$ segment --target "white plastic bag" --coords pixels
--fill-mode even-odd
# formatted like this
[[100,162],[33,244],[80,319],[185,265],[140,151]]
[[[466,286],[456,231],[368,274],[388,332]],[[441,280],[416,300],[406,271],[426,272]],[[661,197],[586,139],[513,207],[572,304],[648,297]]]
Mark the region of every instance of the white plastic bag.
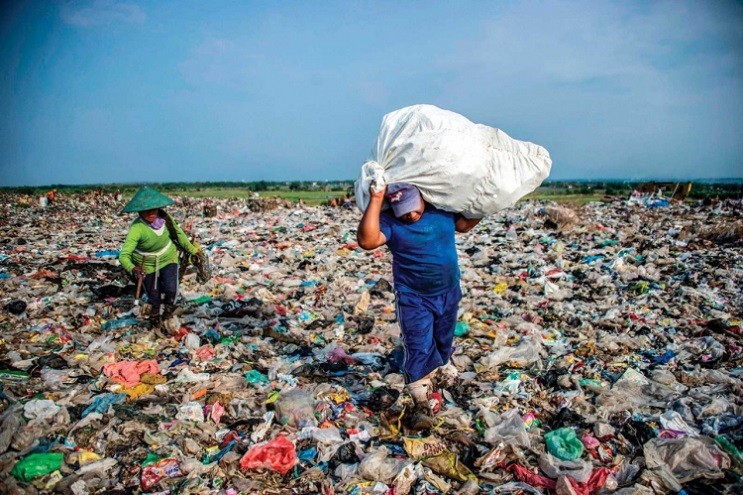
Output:
[[522,446],[530,448],[531,446],[529,437],[518,409],[509,409],[498,416],[495,424],[484,432],[484,440],[491,445],[497,445],[502,442],[508,444]]
[[369,201],[369,186],[375,181],[379,189],[386,184],[401,182],[414,184],[419,188],[424,199],[438,208],[463,214],[469,218],[480,218],[513,205],[517,200],[537,188],[550,172],[552,162],[548,152],[542,147],[532,143],[515,140],[502,131],[483,125],[473,123],[461,115],[429,105],[414,105],[389,113],[383,118],[372,159],[364,164],[355,186],[357,204],[363,212]]

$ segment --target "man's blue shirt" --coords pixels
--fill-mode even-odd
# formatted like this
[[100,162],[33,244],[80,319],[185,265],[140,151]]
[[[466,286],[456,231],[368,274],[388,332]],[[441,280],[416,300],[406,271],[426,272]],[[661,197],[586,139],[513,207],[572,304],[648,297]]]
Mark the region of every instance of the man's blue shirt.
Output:
[[386,243],[393,255],[393,277],[396,290],[417,293],[423,295],[439,295],[458,285],[460,274],[455,243],[455,228],[456,214],[437,209],[426,202],[425,211],[417,222],[410,224],[397,219],[390,209],[383,211],[380,216],[380,230],[387,239]]

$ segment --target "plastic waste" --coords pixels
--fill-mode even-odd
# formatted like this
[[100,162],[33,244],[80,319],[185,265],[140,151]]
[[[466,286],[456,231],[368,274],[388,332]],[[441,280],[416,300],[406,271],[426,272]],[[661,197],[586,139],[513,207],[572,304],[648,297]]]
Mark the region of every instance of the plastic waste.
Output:
[[[549,200],[527,201],[483,219],[471,233],[457,236],[462,291],[457,334],[450,363],[457,369],[456,379],[442,389],[433,431],[414,436],[405,425],[410,403],[401,369],[404,354],[395,317],[395,299],[388,251],[364,252],[354,245],[359,211],[328,207],[288,207],[278,200],[219,199],[217,217],[199,218],[201,200],[181,196],[168,210],[193,223],[192,232],[209,256],[214,276],[202,285],[192,267],[186,269],[179,288],[178,329],[144,326],[148,306],[133,307],[135,286],[113,258],[96,258],[95,252],[118,249],[131,218],[111,213],[80,195],[62,195],[52,208],[14,206],[18,195],[2,192],[7,221],[0,249],[0,329],[0,449],[6,476],[0,476],[0,491],[92,495],[137,489],[143,492],[210,490],[231,495],[281,490],[302,493],[472,493],[475,486],[464,473],[446,474],[458,461],[478,477],[481,493],[633,494],[735,492],[743,468],[737,448],[743,440],[740,406],[743,308],[738,292],[743,270],[734,255],[734,234],[742,204],[737,201],[671,203],[661,211],[610,198],[569,207],[570,212],[547,212],[565,206]],[[295,446],[297,460],[285,476],[265,466],[246,473],[239,464],[244,453],[282,434]],[[65,459],[57,470],[25,482],[9,474],[15,464],[32,454],[61,453]],[[562,428],[573,428],[586,453],[573,460],[562,460],[549,453],[544,434]],[[173,458],[183,476],[162,476],[146,491],[140,483],[146,467]],[[405,439],[429,454],[445,454],[440,465],[426,466]],[[298,419],[288,402],[278,405],[294,388],[303,392]],[[106,323],[136,317],[139,323],[116,330],[102,330]],[[365,291],[370,295],[363,314],[353,315]],[[15,315],[6,305],[24,300],[25,311]],[[150,361],[158,368],[137,369],[137,364]],[[173,461],[160,465],[177,475]],[[127,361],[127,369],[106,366]],[[387,454],[373,457],[382,445]]]
[[178,414],[176,415],[176,419],[187,421],[191,421],[199,423],[203,423],[205,418],[204,413],[203,407],[200,403],[196,402],[189,402],[180,406]]
[[561,460],[574,460],[580,457],[583,452],[583,445],[576,435],[575,430],[571,428],[562,428],[546,433],[544,437],[549,453]]
[[126,399],[126,394],[114,394],[102,394],[94,397],[93,402],[82,412],[81,417],[84,418],[89,414],[93,413],[104,414],[109,410],[109,408],[115,404],[122,404]]
[[310,393],[301,389],[295,389],[282,394],[275,405],[278,419],[281,423],[300,427],[313,426],[317,426],[317,421],[314,415],[314,399]]
[[6,452],[10,446],[14,436],[18,433],[22,425],[19,412],[20,408],[16,406],[14,407],[9,407],[0,418],[0,455]]
[[646,463],[650,469],[665,468],[670,472],[675,482],[680,485],[699,478],[715,479],[724,477],[724,471],[730,467],[730,457],[716,445],[713,440],[706,437],[681,437],[683,438],[669,439],[656,438],[647,442],[643,447]]
[[269,378],[256,370],[251,370],[246,373],[245,378],[247,382],[252,384],[259,385],[264,385],[269,383]]
[[144,374],[157,374],[159,371],[159,366],[157,362],[153,360],[132,361],[124,360],[118,362],[110,363],[103,366],[103,370],[104,374],[115,382],[121,384],[126,387],[132,387],[139,384]]
[[472,473],[468,467],[461,462],[455,453],[447,450],[439,455],[428,457],[422,460],[423,465],[430,468],[437,474],[456,480],[464,482],[477,480],[476,476]]
[[97,251],[95,254],[96,257],[101,258],[118,258],[119,254],[119,250],[112,249],[110,250],[105,250]]
[[124,318],[122,319],[107,321],[100,327],[106,331],[114,330],[127,327],[134,326],[138,325],[140,323],[138,319],[134,318]]
[[593,469],[592,465],[588,462],[580,460],[562,460],[548,453],[539,456],[539,467],[549,478],[556,479],[562,476],[569,476],[578,482],[583,483],[587,482],[592,473]]
[[403,439],[403,446],[407,454],[413,459],[418,461],[430,457],[439,455],[447,451],[447,444],[434,436],[424,437],[425,438],[405,437]]
[[266,469],[272,470],[284,475],[290,471],[296,463],[297,459],[296,450],[294,444],[282,435],[270,441],[265,443],[253,446],[240,460],[240,467],[245,470]]
[[466,336],[469,331],[469,326],[467,323],[463,322],[457,322],[455,329],[454,335],[457,337],[461,337]]
[[148,491],[164,478],[175,478],[183,476],[181,469],[177,460],[172,458],[166,458],[152,464],[147,465],[142,469],[141,480],[141,488]]
[[502,442],[510,444],[514,444],[529,448],[531,447],[531,442],[523,421],[517,409],[511,409],[506,411],[493,420],[491,420],[493,426],[485,430],[483,438],[487,442],[492,445],[496,445]]
[[32,420],[44,421],[53,418],[61,409],[61,407],[51,400],[41,399],[32,399],[23,406],[24,415],[27,419]]
[[391,483],[408,463],[398,459],[388,457],[389,453],[385,447],[381,447],[373,452],[363,459],[359,465],[359,475],[366,480],[381,482],[387,484]]
[[17,315],[22,314],[26,310],[27,306],[26,302],[22,300],[14,300],[7,303],[4,307],[11,313]]
[[188,333],[184,340],[184,344],[187,349],[194,350],[198,349],[201,345],[201,339],[197,334],[193,333]]
[[61,468],[64,457],[64,454],[60,452],[51,452],[47,453],[34,453],[27,456],[17,462],[10,473],[16,478],[24,482],[28,482],[36,478],[53,472]]

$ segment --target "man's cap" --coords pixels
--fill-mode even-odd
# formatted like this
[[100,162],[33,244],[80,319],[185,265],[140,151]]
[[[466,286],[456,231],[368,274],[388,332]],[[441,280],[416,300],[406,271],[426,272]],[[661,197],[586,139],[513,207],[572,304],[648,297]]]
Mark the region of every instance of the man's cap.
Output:
[[394,215],[398,218],[406,214],[416,210],[420,207],[421,197],[420,192],[416,186],[406,183],[396,183],[388,185],[386,196],[392,208]]
[[126,213],[145,211],[156,208],[161,208],[173,204],[173,200],[155,190],[148,187],[144,187],[137,191],[137,192],[134,196],[124,207],[122,211]]

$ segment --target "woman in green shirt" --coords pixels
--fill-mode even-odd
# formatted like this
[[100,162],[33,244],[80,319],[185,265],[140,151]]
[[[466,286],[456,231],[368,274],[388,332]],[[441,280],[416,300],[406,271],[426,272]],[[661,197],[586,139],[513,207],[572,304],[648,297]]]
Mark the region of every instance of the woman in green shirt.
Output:
[[158,326],[162,320],[160,315],[162,302],[166,305],[161,317],[168,320],[172,317],[176,308],[175,304],[178,288],[178,247],[192,255],[198,255],[198,248],[193,245],[180,227],[162,208],[174,203],[170,198],[148,187],[142,187],[124,208],[122,212],[136,212],[140,214],[132,224],[119,254],[119,260],[123,268],[136,280],[143,279],[143,285],[152,308],[150,320],[153,325]]

